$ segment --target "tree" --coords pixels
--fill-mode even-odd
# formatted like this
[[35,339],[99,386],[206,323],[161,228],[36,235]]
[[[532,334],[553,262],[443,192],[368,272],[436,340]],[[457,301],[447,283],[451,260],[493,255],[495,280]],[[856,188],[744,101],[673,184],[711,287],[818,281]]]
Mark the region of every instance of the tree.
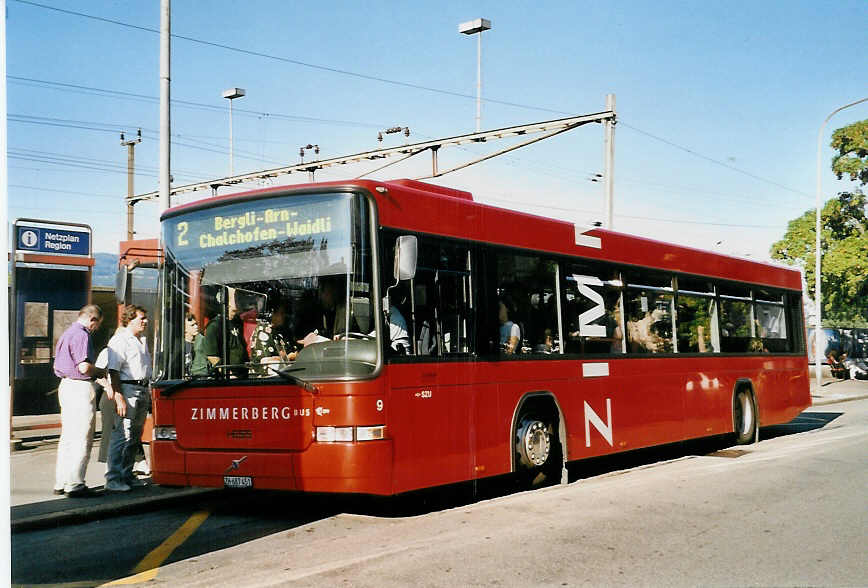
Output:
[[[858,188],[851,192],[844,192],[824,204],[821,214],[821,247],[822,255],[821,284],[823,296],[823,322],[825,326],[868,326],[868,218],[866,214],[866,195]],[[808,210],[800,217],[791,221],[783,238],[771,246],[771,257],[802,268],[806,278],[808,294],[815,298],[815,210]],[[839,152],[833,160],[832,168],[840,180],[845,173],[865,186],[868,181],[868,119],[839,129],[832,134],[831,146]]]
[[[825,203],[821,215],[821,249],[822,253],[821,284],[823,296],[823,320],[825,326],[868,326],[868,218],[865,213],[866,195],[857,190],[851,193],[845,192]],[[771,257],[802,268],[804,272],[809,296],[815,297],[815,210],[809,210],[798,218],[791,221],[783,238],[772,246]]]
[[868,181],[868,120],[863,120],[836,130],[832,136],[831,147],[837,150],[838,154],[833,158],[832,169],[840,180],[846,173],[852,181],[858,180],[864,186]]

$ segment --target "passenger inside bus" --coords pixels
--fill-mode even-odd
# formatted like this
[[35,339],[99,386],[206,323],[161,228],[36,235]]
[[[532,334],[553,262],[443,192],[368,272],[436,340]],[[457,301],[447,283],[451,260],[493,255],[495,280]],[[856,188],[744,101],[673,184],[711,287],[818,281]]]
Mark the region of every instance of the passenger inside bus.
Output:
[[[388,309],[386,314],[387,318],[386,326],[388,330],[389,344],[390,349],[400,355],[407,355],[411,352],[411,348],[408,325],[401,308],[407,306],[404,284],[399,283],[396,287],[389,284],[383,284],[383,290],[389,293],[383,300],[383,308]],[[376,332],[372,323],[369,336],[374,337]]]
[[191,312],[187,312],[185,318],[184,368],[186,373],[193,375],[207,375],[209,363],[204,352],[204,334],[202,333],[195,316]]
[[499,306],[498,317],[500,325],[499,334],[499,339],[501,352],[507,354],[515,354],[519,348],[521,337],[521,330],[518,324],[510,320],[510,312],[511,302],[505,298],[499,299]]
[[281,364],[296,359],[297,353],[290,343],[293,339],[286,329],[288,310],[287,302],[277,297],[273,296],[268,299],[266,311],[258,316],[256,326],[251,335],[249,343],[249,355],[253,368],[254,375],[258,377],[266,377],[274,375],[274,370],[279,368]]
[[[217,291],[213,298],[218,304],[214,306],[215,311],[205,330],[203,347],[205,355],[212,366],[227,365],[231,375],[235,377],[246,377],[248,371],[246,365],[248,358],[246,346],[242,337],[243,327],[236,302],[236,288],[226,287]],[[229,354],[225,362],[221,360],[223,351],[224,315],[227,322],[225,331],[227,336],[226,345]],[[227,304],[225,310],[221,309],[224,294],[227,298]]]
[[[308,324],[308,334],[298,342],[304,346],[330,339],[335,339],[347,332],[346,325],[346,305],[343,301],[344,297],[341,288],[345,288],[346,278],[343,274],[334,276],[320,276],[318,283],[318,310],[314,316],[319,317],[314,324]],[[359,332],[359,326],[351,313],[349,332]]]

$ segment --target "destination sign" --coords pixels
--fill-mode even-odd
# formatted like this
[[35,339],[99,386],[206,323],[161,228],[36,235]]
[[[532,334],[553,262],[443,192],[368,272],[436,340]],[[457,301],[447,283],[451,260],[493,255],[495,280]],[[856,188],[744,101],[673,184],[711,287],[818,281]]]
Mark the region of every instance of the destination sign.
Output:
[[167,236],[174,250],[220,250],[253,247],[278,240],[308,239],[326,239],[335,234],[346,235],[349,209],[347,198],[331,196],[313,203],[307,199],[292,206],[276,206],[274,201],[245,203],[206,211],[196,211],[167,225],[170,232]]
[[86,256],[90,255],[90,233],[86,231],[72,230],[57,228],[46,225],[33,226],[17,225],[17,250],[32,253],[48,253],[52,254]]

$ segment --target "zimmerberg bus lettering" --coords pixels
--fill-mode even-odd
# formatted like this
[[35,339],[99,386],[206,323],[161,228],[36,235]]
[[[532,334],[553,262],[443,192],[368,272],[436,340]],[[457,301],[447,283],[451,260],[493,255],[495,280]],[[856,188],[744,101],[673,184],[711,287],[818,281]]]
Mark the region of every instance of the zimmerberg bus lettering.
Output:
[[311,410],[307,408],[303,409],[293,408],[289,406],[264,406],[262,407],[223,407],[219,408],[213,407],[191,407],[191,421],[204,421],[223,420],[227,421],[270,420],[289,420],[294,417],[311,417]]

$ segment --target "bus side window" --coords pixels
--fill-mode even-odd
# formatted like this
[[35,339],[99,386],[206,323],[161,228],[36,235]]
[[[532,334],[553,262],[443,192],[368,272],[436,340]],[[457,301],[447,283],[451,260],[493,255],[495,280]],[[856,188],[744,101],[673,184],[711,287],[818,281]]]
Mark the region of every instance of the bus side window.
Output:
[[551,354],[560,352],[560,334],[558,329],[557,302],[557,263],[552,260],[534,256],[500,253],[496,261],[497,299],[493,307],[497,315],[497,330],[496,339],[501,354],[508,356],[519,354]]
[[627,287],[625,291],[626,323],[628,346],[630,353],[670,353],[674,351],[673,338],[674,297],[672,286],[672,279],[668,274],[640,271],[626,274]]
[[620,354],[624,352],[622,312],[621,307],[622,287],[619,270],[600,264],[570,262],[563,264],[564,274],[561,280],[565,304],[565,316],[564,325],[566,346],[564,352],[587,354]]

